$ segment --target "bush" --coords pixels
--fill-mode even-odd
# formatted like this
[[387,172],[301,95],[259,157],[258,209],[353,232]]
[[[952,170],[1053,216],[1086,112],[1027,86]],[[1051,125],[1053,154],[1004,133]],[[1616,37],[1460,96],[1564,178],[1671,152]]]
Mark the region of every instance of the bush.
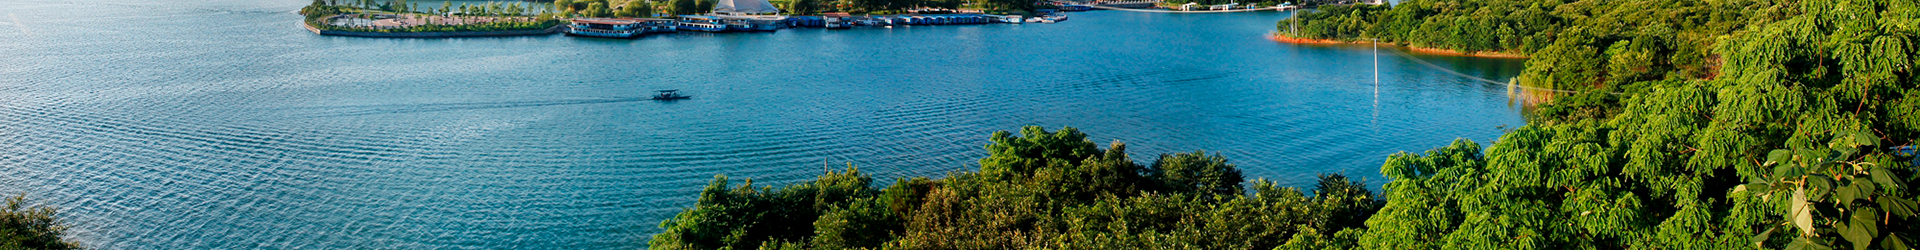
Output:
[[56,217],[57,213],[55,209],[45,206],[24,206],[24,194],[6,199],[4,207],[0,207],[0,249],[78,249],[77,245],[60,238],[66,228]]

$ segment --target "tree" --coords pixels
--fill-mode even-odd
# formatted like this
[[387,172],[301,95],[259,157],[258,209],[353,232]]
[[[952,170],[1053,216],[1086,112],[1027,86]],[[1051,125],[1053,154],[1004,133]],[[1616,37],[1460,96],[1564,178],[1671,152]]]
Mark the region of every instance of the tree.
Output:
[[4,207],[0,207],[0,249],[44,249],[48,250],[71,249],[79,249],[77,245],[61,238],[66,228],[56,217],[57,211],[51,207],[43,206],[25,206],[25,196],[23,194],[6,199]]
[[593,17],[606,17],[611,16],[607,6],[601,2],[591,2],[585,14],[586,16]]
[[706,13],[711,12],[714,8],[717,2],[714,0],[695,0],[695,5],[691,11],[695,11],[691,14]]
[[694,0],[671,0],[670,8],[673,15],[683,15],[696,14],[701,13],[697,10],[697,5]]
[[646,1],[642,0],[628,1],[625,5],[615,16],[620,17],[652,17],[652,6]]
[[820,13],[821,4],[820,0],[795,0],[788,5],[785,9],[788,13],[804,15]]
[[1242,192],[1240,182],[1244,180],[1239,170],[1231,164],[1227,163],[1224,157],[1217,155],[1207,155],[1203,150],[1190,153],[1164,154],[1147,169],[1149,178],[1158,180],[1160,187],[1171,192],[1179,192],[1184,193],[1195,192],[1211,195],[1236,195]]

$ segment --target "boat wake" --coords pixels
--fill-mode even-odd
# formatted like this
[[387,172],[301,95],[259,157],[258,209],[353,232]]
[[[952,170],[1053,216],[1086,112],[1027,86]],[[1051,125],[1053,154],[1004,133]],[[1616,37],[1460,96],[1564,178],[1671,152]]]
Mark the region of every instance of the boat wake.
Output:
[[312,112],[305,115],[296,115],[295,118],[326,118],[419,113],[519,108],[543,107],[634,102],[650,100],[646,98],[602,98],[598,99],[577,99],[555,100],[521,101],[485,102],[453,103],[399,104],[371,105],[334,106],[296,108]]

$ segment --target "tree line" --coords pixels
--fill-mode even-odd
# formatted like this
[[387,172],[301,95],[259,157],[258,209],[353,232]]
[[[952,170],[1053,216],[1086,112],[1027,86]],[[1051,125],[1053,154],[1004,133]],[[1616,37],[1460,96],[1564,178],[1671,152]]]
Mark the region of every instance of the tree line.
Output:
[[1765,1],[1697,1],[1675,0],[1586,1],[1462,0],[1408,0],[1392,6],[1361,5],[1327,6],[1300,12],[1296,18],[1276,23],[1281,35],[1304,38],[1364,41],[1374,40],[1410,46],[1455,50],[1468,53],[1487,51],[1526,55],[1533,58],[1527,71],[1514,81],[1520,84],[1545,88],[1616,92],[1628,90],[1627,83],[1666,79],[1695,79],[1711,77],[1714,44],[1744,27],[1776,21],[1799,14],[1800,5]]

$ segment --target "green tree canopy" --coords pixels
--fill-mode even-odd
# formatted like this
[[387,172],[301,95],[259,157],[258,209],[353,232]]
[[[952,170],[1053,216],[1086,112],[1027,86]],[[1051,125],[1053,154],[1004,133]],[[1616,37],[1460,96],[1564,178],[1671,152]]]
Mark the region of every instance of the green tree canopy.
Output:
[[[1352,246],[1365,220],[1381,204],[1363,184],[1338,175],[1324,175],[1314,197],[1260,179],[1250,184],[1250,193],[1242,193],[1238,170],[1218,156],[1200,152],[1162,155],[1156,175],[1182,179],[1164,180],[1142,174],[1149,170],[1127,158],[1124,144],[1115,143],[1102,151],[1075,129],[1067,128],[1052,132],[1026,126],[1018,137],[1003,131],[992,135],[979,172],[954,172],[941,179],[916,178],[898,179],[883,189],[873,189],[871,179],[850,166],[845,172],[829,172],[816,180],[777,189],[744,184],[732,189],[726,176],[715,177],[695,206],[661,224],[666,230],[648,243],[654,249],[800,249],[804,248],[989,249],[1049,248],[1064,249],[1192,248],[1197,249],[1272,249],[1283,245],[1299,247]],[[1191,183],[1193,188],[1156,190],[1161,183]]]
[[57,213],[53,208],[45,206],[26,206],[24,194],[6,199],[4,206],[0,206],[0,249],[27,249],[50,250],[79,249],[78,245],[61,238],[66,228],[56,217]]

